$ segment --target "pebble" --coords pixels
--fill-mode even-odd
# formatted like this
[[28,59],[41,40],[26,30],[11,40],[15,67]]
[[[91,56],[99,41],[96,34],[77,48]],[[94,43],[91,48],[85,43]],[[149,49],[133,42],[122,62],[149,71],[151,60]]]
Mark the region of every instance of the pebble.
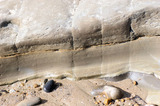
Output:
[[34,88],[36,88],[40,86],[38,84],[34,84]]
[[29,80],[24,80],[24,83],[27,83],[28,81]]
[[26,84],[22,83],[21,82],[21,86],[24,86]]
[[46,83],[43,88],[44,91],[48,93],[53,91],[57,86],[55,82],[56,81],[51,80],[47,82]]
[[44,84],[47,84],[45,83],[49,80],[48,79],[44,79]]
[[9,93],[5,90],[0,90],[0,93],[2,94],[6,94]]
[[117,103],[120,102],[118,99],[114,101]]
[[112,100],[107,98],[107,99],[104,100],[104,103],[106,106],[111,103]]
[[130,98],[125,98],[125,100],[130,100]]
[[104,87],[96,89],[91,92],[92,95],[98,95],[103,94],[104,95],[109,99],[114,99],[112,100],[120,99],[123,95],[120,89],[112,86],[106,85]]
[[100,103],[96,102],[95,102],[96,105]]
[[108,105],[108,99],[105,99],[104,104],[107,105]]
[[42,89],[43,88],[38,88],[38,91],[41,91]]
[[125,102],[125,100],[123,99],[121,99],[121,102]]
[[41,102],[41,98],[34,96],[35,97],[31,96],[27,98],[17,104],[16,106],[31,106],[39,104]]
[[135,85],[138,85],[138,82],[137,81],[133,81],[134,86]]
[[10,88],[9,93],[12,93],[17,92],[13,89],[11,89]]

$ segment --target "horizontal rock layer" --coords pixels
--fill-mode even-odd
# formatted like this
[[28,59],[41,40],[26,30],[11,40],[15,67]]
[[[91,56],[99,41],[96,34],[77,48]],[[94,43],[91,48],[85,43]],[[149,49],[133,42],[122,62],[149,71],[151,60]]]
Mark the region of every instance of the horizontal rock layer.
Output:
[[99,76],[106,77],[113,77],[124,73],[130,71],[146,73],[150,74],[154,74],[160,78],[160,71],[159,73],[160,65],[160,54],[159,56],[160,48],[160,37],[143,37],[133,41],[125,43],[113,45],[105,45],[93,46],[89,48],[85,49],[71,50],[46,51],[36,52],[31,52],[5,57],[1,57],[0,60],[1,67],[0,68],[1,72],[0,83],[1,84],[12,82],[18,80],[37,77],[43,77],[41,76],[50,77],[54,77],[59,78],[66,77],[74,79],[79,79]]

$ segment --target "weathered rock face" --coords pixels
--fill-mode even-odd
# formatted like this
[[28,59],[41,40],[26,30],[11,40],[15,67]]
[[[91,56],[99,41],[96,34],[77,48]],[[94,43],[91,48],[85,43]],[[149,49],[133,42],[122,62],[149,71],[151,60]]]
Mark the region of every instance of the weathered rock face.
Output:
[[0,0],[0,78],[0,84],[10,83],[18,80],[43,76],[48,77],[66,77],[74,79],[89,78],[89,77],[102,76],[111,77],[119,75],[129,71],[153,74],[159,78],[160,78],[160,36],[160,0],[84,0],[35,0]]
[[[0,1],[1,8],[0,15],[1,15],[0,22],[0,51],[0,61],[1,83],[5,83],[30,77],[51,75],[52,76],[58,76],[65,75],[74,78],[80,78],[94,76],[100,76],[104,75],[109,76],[115,76],[128,71],[136,71],[148,73],[154,73],[159,77],[159,48],[160,22],[160,2],[157,0],[149,1],[143,0],[139,1],[133,0],[132,1],[128,0],[102,0],[98,1],[94,0],[68,0],[64,1],[62,0],[56,1],[54,0],[42,1],[24,0],[6,0],[4,1]],[[136,39],[140,37],[145,37],[137,40]],[[156,37],[147,37],[149,36],[158,36]]]
[[159,55],[160,49],[160,1],[158,0],[98,0],[45,0],[0,0],[0,8],[1,6],[0,16],[0,84],[9,83],[14,81],[33,77],[48,76],[57,77],[66,76],[75,79],[86,78],[96,76],[105,76],[110,77],[119,75],[126,72],[131,71],[154,74],[160,78],[160,53]]

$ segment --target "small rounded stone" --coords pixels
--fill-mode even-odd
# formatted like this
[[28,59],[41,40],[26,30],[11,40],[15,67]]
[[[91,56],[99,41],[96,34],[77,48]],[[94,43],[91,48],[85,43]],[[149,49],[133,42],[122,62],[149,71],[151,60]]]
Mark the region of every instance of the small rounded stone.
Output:
[[17,106],[31,106],[39,104],[41,102],[41,98],[34,96],[36,97],[30,97],[25,99],[16,105]]
[[100,103],[96,102],[95,102],[96,105]]
[[12,93],[17,92],[13,89],[11,89],[10,88],[9,93]]
[[104,104],[107,105],[113,100],[107,98],[107,99],[104,100]]
[[130,98],[125,98],[125,100],[130,100]]
[[44,79],[44,84],[46,84],[48,80],[49,79]]
[[38,84],[34,84],[34,88],[36,88],[40,86]]
[[133,81],[134,86],[135,85],[138,85],[137,81]]
[[29,80],[24,80],[24,83],[27,83],[28,81]]
[[125,102],[125,100],[123,99],[121,99],[121,102]]
[[114,101],[117,103],[120,102],[118,99]]
[[10,93],[8,91],[4,90],[0,90],[1,94],[5,94]]
[[99,95],[103,94],[104,95],[109,99],[114,99],[112,100],[120,99],[123,95],[120,89],[116,87],[107,85],[104,86],[99,88],[92,91],[91,94],[95,96],[95,95]]
[[44,91],[48,93],[53,91],[54,88],[55,90],[56,86],[55,81],[51,80],[47,82],[46,83],[43,88]]
[[41,91],[42,89],[43,88],[38,88],[38,91]]
[[21,82],[21,86],[24,86],[26,84],[22,83]]

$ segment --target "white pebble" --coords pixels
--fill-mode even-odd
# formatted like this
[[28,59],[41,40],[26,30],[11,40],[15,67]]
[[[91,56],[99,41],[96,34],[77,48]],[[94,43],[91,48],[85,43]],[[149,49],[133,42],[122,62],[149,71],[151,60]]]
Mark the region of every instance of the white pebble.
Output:
[[97,95],[104,94],[102,95],[106,95],[107,98],[110,99],[114,99],[112,100],[119,99],[123,96],[121,90],[115,87],[106,85],[104,86],[99,88],[92,91],[91,94],[95,96]]
[[12,93],[17,92],[13,89],[11,89],[10,88],[9,93]]

